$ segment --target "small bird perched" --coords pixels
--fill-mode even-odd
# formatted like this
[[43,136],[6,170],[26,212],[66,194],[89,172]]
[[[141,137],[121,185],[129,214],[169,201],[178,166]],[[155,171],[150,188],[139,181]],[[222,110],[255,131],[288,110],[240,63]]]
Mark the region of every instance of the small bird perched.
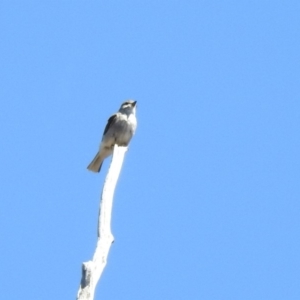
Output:
[[136,112],[136,105],[137,101],[127,100],[121,106],[118,112],[113,115],[109,118],[103,134],[102,140],[100,145],[99,150],[92,162],[88,165],[87,169],[94,172],[99,172],[101,168],[104,159],[111,155],[115,144],[119,146],[127,146],[135,132],[137,126],[137,122],[135,114]]

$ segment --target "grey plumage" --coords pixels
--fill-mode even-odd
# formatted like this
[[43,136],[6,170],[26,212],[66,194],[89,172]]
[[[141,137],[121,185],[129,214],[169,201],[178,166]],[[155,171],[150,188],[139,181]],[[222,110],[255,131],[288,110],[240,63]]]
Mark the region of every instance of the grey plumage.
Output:
[[92,161],[88,166],[87,169],[94,172],[99,172],[103,163],[104,159],[112,154],[114,145],[116,144],[120,146],[128,146],[131,139],[135,132],[137,126],[137,122],[135,114],[136,112],[136,101],[128,100],[123,103],[120,108],[118,112],[110,117],[105,128],[98,152]]

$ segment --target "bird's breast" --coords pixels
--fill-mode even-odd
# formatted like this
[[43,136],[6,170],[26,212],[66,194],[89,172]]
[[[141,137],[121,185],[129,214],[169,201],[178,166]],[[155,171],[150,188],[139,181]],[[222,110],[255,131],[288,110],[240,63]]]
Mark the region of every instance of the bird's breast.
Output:
[[131,139],[136,129],[137,124],[135,116],[132,114],[128,116],[124,115],[120,115],[118,119],[114,125],[111,132],[114,142],[115,143],[121,146],[127,146]]

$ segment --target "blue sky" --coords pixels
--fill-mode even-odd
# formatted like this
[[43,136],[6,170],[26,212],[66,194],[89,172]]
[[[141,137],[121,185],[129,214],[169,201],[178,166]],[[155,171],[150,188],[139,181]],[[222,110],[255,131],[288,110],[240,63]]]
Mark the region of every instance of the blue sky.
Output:
[[114,199],[112,226],[115,241],[110,252],[107,266],[97,288],[96,299],[143,300],[163,299],[252,300],[300,299],[300,204],[299,135],[300,105],[300,3],[296,1],[75,1],[2,1],[0,5],[1,47],[0,113],[2,145],[0,149],[1,176],[0,203],[1,268],[0,278],[2,299],[75,299],[80,279],[82,262],[91,259],[95,247],[97,218],[100,196],[109,161],[106,161],[100,174],[92,174],[85,169],[96,152],[108,117],[118,109],[123,100],[130,98],[138,100],[138,128],[126,156]]

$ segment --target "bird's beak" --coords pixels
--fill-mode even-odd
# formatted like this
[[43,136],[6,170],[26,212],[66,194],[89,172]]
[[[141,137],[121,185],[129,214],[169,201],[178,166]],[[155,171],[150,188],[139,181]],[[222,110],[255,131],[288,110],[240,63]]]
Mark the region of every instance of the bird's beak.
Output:
[[138,101],[134,101],[133,103],[133,107],[135,107],[137,102]]

